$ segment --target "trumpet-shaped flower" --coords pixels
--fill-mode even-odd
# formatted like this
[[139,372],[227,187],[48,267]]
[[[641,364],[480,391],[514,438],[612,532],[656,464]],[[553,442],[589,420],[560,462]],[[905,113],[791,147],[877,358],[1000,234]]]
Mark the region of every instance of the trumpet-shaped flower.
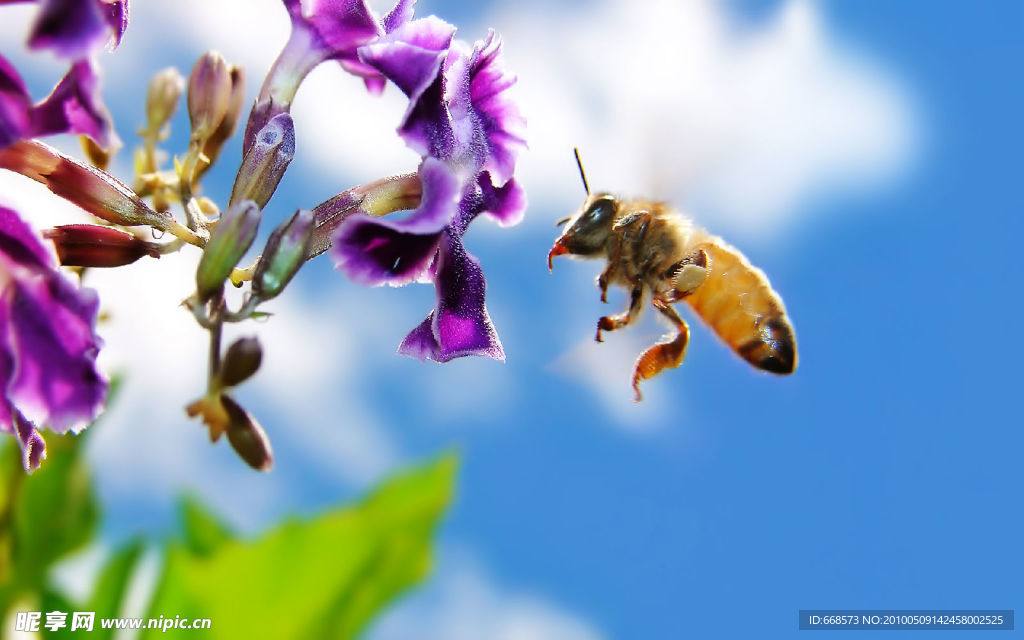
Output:
[[409,105],[397,130],[406,143],[423,157],[418,171],[423,190],[420,206],[404,219],[395,221],[357,214],[342,222],[335,235],[331,254],[338,268],[363,284],[402,284],[426,278],[434,282],[437,294],[436,308],[405,339],[398,350],[403,354],[442,362],[465,355],[484,355],[503,360],[504,353],[485,306],[486,282],[478,260],[464,249],[462,238],[471,221],[484,212],[505,226],[519,222],[526,205],[525,193],[513,177],[516,155],[524,143],[521,133],[523,119],[507,92],[515,80],[501,67],[500,42],[493,32],[472,49],[452,39],[455,29],[434,17],[409,22],[359,50],[360,59],[397,85],[409,98]]

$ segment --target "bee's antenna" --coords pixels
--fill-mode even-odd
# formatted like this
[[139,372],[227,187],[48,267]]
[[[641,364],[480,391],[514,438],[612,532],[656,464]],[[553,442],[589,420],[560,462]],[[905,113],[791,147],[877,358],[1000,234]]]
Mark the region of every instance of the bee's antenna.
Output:
[[589,196],[590,192],[589,188],[585,174],[580,158],[579,154],[578,149],[574,147],[574,153],[575,157],[579,170],[582,181],[587,195]]

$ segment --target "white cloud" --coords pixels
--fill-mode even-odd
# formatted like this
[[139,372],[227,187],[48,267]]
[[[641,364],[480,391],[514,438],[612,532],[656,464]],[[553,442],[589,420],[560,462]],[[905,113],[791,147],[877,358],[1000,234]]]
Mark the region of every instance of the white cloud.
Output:
[[511,591],[497,583],[481,565],[463,554],[444,554],[437,575],[413,595],[386,611],[368,631],[368,640],[478,640],[484,638],[491,640],[597,640],[603,636],[587,621],[561,607],[544,596],[533,593]]
[[544,6],[544,15],[526,15],[520,10],[500,12],[490,20],[504,35],[509,67],[518,74],[521,100],[529,120],[530,151],[523,156],[521,174],[534,203],[532,220],[546,220],[541,203],[558,205],[558,211],[574,209],[583,198],[570,149],[579,145],[592,187],[632,196],[655,196],[689,208],[717,231],[758,236],[781,230],[821,194],[833,195],[886,180],[905,167],[915,147],[915,122],[906,93],[884,70],[845,48],[827,28],[817,5],[809,0],[790,0],[766,23],[740,28],[726,4],[707,0],[611,0],[585,8]]

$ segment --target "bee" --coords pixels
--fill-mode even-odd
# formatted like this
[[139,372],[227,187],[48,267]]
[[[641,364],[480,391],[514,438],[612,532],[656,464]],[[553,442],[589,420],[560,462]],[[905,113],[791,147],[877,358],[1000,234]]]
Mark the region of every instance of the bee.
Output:
[[565,226],[548,254],[549,271],[554,257],[565,254],[608,260],[597,280],[602,302],[606,302],[609,285],[621,285],[629,291],[629,307],[623,312],[598,318],[596,340],[602,342],[602,333],[626,327],[639,313],[649,292],[652,306],[673,324],[674,332],[641,353],[634,365],[632,384],[637,402],[643,399],[638,384],[682,363],[689,338],[689,327],[672,305],[684,301],[738,355],[757,368],[783,376],[794,372],[798,360],[794,332],[780,296],[773,290],[765,274],[747,260],[739,250],[701,228],[663,202],[644,199],[625,200],[608,193],[591,194],[577,151],[576,160],[587,196],[579,212],[558,222]]

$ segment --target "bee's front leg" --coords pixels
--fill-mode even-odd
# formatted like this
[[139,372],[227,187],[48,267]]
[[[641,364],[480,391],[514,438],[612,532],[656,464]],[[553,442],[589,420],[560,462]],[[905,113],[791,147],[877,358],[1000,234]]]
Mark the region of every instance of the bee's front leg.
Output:
[[635,399],[638,403],[643,398],[638,386],[640,381],[651,378],[668,368],[678,367],[683,361],[689,336],[688,325],[668,303],[655,297],[653,304],[660,312],[672,322],[677,331],[674,338],[666,342],[657,343],[643,352],[638,358],[635,364],[632,382],[635,393]]
[[612,331],[623,327],[629,324],[632,318],[639,310],[642,302],[643,286],[642,281],[633,285],[630,296],[630,304],[628,308],[625,312],[611,316],[604,316],[599,319],[597,324],[596,341],[602,342],[601,331]]
[[608,264],[598,277],[597,283],[601,292],[601,303],[607,303],[607,291],[615,269],[616,262],[610,260]]

